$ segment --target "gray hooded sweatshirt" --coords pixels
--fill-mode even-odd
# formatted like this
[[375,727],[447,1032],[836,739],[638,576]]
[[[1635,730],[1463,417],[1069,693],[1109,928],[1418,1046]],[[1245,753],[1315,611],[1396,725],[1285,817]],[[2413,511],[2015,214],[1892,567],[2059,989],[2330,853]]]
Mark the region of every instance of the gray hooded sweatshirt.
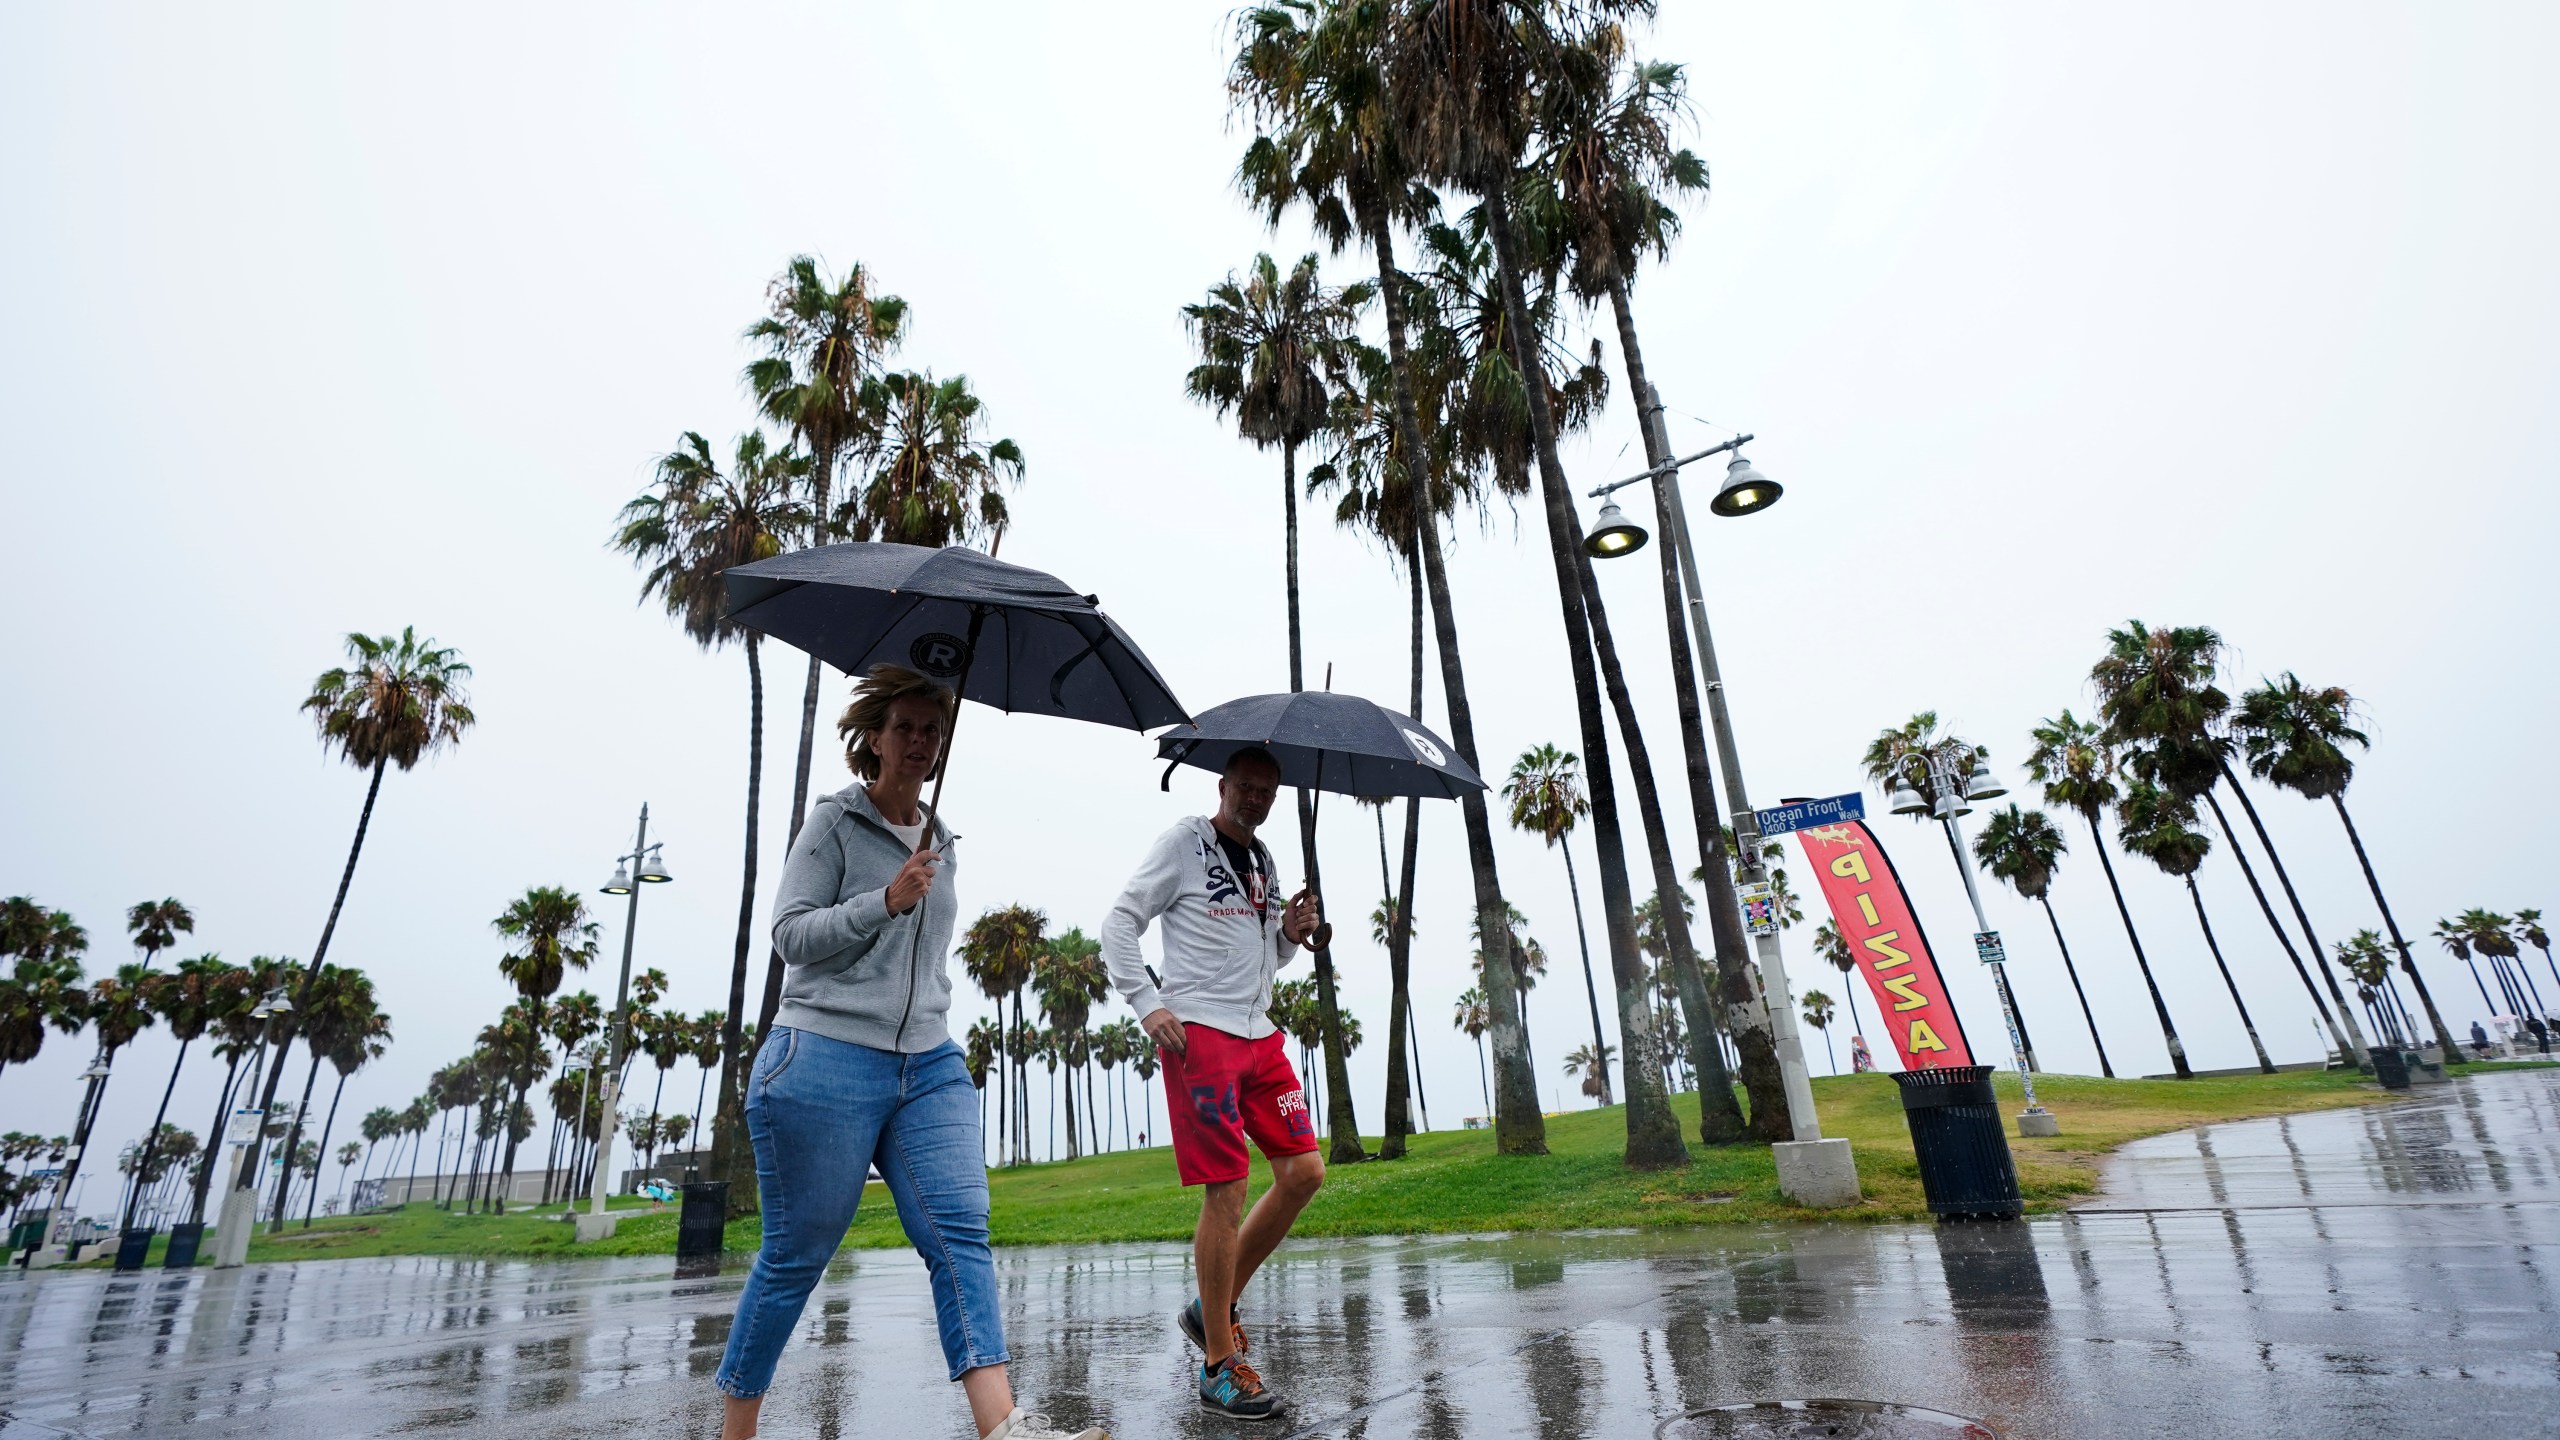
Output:
[[772,941],[787,967],[775,1023],[875,1049],[916,1055],[948,1042],[947,1013],[952,989],[946,963],[959,905],[956,890],[957,857],[952,835],[937,815],[932,838],[945,856],[926,901],[897,916],[887,912],[885,891],[911,851],[891,832],[862,784],[817,799],[788,856],[777,899]]

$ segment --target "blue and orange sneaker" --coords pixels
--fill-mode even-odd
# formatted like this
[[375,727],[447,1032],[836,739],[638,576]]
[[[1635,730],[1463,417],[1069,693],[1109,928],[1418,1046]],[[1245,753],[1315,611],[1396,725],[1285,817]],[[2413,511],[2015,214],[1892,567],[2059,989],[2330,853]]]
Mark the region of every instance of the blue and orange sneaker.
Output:
[[[1206,1355],[1207,1348],[1201,1301],[1196,1296],[1177,1314],[1178,1325],[1187,1338]],[[1239,1312],[1235,1306],[1230,1308],[1231,1349],[1237,1353],[1249,1352],[1249,1341],[1243,1328],[1237,1319]]]
[[1199,1394],[1203,1408],[1240,1420],[1257,1421],[1272,1418],[1281,1408],[1281,1398],[1268,1388],[1249,1364],[1239,1354],[1230,1356],[1215,1366],[1203,1366],[1200,1373]]

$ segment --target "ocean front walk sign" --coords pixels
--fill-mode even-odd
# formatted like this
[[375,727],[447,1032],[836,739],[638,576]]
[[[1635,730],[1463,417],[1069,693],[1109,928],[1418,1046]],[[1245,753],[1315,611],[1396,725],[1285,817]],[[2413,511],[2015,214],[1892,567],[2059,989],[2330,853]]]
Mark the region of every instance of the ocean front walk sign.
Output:
[[1863,819],[1863,802],[1861,794],[1853,793],[1821,799],[1789,801],[1775,807],[1756,810],[1754,814],[1759,831],[1765,837],[1774,837],[1803,830],[1815,826]]

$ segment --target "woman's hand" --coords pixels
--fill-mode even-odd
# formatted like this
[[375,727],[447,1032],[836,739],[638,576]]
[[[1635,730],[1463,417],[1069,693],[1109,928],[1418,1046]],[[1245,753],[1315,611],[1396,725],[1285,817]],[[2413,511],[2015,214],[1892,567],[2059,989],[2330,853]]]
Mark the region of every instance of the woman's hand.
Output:
[[886,909],[893,915],[902,915],[919,903],[931,890],[936,878],[936,868],[944,858],[933,849],[924,849],[911,854],[886,888],[885,895]]

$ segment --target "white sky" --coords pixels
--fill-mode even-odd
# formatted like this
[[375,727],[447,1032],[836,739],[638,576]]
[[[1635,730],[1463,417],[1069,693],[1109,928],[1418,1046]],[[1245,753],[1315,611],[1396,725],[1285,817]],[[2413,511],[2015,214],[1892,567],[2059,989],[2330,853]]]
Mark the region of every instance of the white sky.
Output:
[[[363,777],[322,754],[296,703],[348,631],[416,626],[468,656],[482,723],[457,752],[388,781],[332,957],[376,976],[399,1044],[348,1089],[348,1112],[403,1102],[507,1000],[488,919],[529,884],[597,885],[645,799],[679,883],[649,891],[638,949],[689,1011],[721,1002],[737,902],[744,664],[695,651],[603,545],[612,516],[682,429],[726,440],[746,422],[738,334],[789,254],[866,263],[916,310],[905,363],[968,374],[1031,464],[1005,555],[1098,591],[1193,706],[1285,685],[1277,468],[1182,398],[1182,304],[1262,247],[1293,259],[1303,235],[1267,236],[1226,185],[1244,137],[1224,119],[1225,6],[1157,4],[1094,16],[1061,7],[444,7],[10,7],[0,21],[0,395],[10,576],[22,605],[0,674],[0,888],[74,911],[112,968],[128,903],[174,893],[201,917],[187,951],[308,956],[341,865]],[[2554,698],[2548,622],[2560,203],[2547,179],[2559,24],[2546,6],[1674,7],[1640,51],[1688,62],[1715,193],[1636,305],[1684,451],[1745,427],[1785,503],[1699,535],[1754,798],[1850,790],[1865,739],[1923,706],[1985,744],[2011,781],[2036,718],[2075,705],[2105,628],[2127,618],[2220,626],[2246,680],[2287,667],[2362,696],[2376,745],[2351,798],[2406,927],[2467,906],[2550,904],[2548,812],[2513,797]],[[1150,836],[1208,793],[1204,776],[1159,796],[1148,744],[1122,733],[972,710],[947,806],[967,842],[966,908],[1022,900],[1090,930]],[[1487,770],[1548,739],[1577,748],[1541,519],[1459,529],[1453,574]],[[1405,689],[1402,591],[1376,553],[1315,524],[1305,537],[1310,668],[1393,704]],[[1446,1018],[1466,975],[1464,850],[1454,808],[1427,818],[1417,979],[1433,1121],[1479,1111],[1473,1054]],[[2121,1073],[2166,1068],[2121,932],[2078,826],[2055,896]],[[2198,1064],[2248,1058],[2178,885],[2135,861],[2119,868]],[[2280,1060],[2317,1054],[2309,1007],[2225,856],[2202,874],[2227,951]],[[2259,797],[2326,937],[2378,922],[2333,817],[2290,796]],[[2095,1068],[2040,914],[2005,892],[1988,898],[2047,1064]],[[1676,753],[1654,568],[1604,572],[1659,763]],[[0,1128],[66,1130],[87,1045],[54,1040],[36,1065],[0,1074]],[[1939,840],[1892,820],[1879,824],[1941,946],[1960,946],[1970,918]],[[1527,837],[1503,836],[1503,883],[1560,961],[1573,952],[1561,867]],[[1385,1016],[1383,957],[1345,943],[1345,997],[1372,1037],[1354,1061],[1364,1123],[1377,1125]],[[762,902],[781,855],[796,681],[774,656]],[[117,1068],[101,1143],[140,1133],[173,1051],[153,1032]],[[1338,918],[1373,904],[1374,836],[1344,804],[1324,836]],[[1565,454],[1578,489],[1639,465],[1624,398]],[[1532,1002],[1544,1084],[1575,1037],[1580,987],[1559,974]],[[1997,1019],[1977,966],[1940,956],[1985,1048]],[[2483,1010],[2459,967],[2431,952],[2427,972],[2457,1029]],[[191,1060],[172,1119],[202,1131],[218,1068]],[[1841,988],[1794,940],[1798,982]]]

